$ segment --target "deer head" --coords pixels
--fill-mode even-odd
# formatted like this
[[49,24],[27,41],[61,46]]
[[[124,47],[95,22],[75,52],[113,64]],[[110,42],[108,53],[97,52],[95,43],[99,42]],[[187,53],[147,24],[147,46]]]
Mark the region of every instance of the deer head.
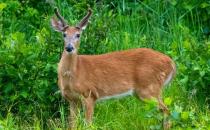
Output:
[[77,26],[70,26],[66,23],[65,19],[61,16],[57,8],[54,9],[56,10],[54,10],[57,17],[57,20],[54,16],[51,20],[51,24],[54,29],[55,30],[61,32],[62,32],[64,40],[64,51],[65,51],[69,54],[77,53],[77,50],[79,46],[80,35],[82,31],[83,30],[85,29],[88,23],[89,19],[92,14],[92,10],[90,9],[88,9],[88,12],[86,16],[81,20]]

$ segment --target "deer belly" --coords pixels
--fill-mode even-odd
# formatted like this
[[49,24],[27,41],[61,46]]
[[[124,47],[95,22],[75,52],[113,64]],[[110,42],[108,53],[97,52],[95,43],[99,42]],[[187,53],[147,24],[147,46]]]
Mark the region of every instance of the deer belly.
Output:
[[103,96],[98,99],[97,100],[97,101],[101,101],[111,99],[117,99],[132,95],[133,95],[134,91],[133,89],[128,89],[130,90],[120,93],[107,96]]

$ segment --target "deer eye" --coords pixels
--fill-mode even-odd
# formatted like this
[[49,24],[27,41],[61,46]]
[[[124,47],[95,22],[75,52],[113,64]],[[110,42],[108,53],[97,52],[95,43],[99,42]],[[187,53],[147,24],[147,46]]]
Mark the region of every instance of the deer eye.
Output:
[[80,34],[76,34],[76,38],[80,38]]

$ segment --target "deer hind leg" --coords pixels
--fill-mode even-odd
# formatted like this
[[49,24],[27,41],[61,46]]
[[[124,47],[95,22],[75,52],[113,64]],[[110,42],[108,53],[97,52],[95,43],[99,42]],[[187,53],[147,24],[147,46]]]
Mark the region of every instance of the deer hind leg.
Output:
[[146,86],[141,86],[141,87],[136,89],[135,91],[138,97],[143,100],[148,99],[154,99],[152,98],[158,99],[159,96],[161,92],[161,87],[159,85],[151,84]]
[[158,97],[157,99],[159,104],[159,108],[164,114],[165,115],[169,115],[170,113],[167,107],[163,102],[161,98],[162,97]]
[[163,114],[163,126],[164,130],[165,130],[169,129],[171,125],[170,126],[170,122],[167,120],[168,114],[169,116],[169,111],[165,104],[163,102],[161,98],[160,99],[161,91],[161,86],[155,85],[151,85],[153,84],[149,85],[148,86],[136,89],[136,91],[135,91],[138,97],[144,101],[146,99],[153,99],[153,98],[157,100],[158,102],[159,108]]
[[164,130],[166,130],[170,129],[171,125],[171,123],[169,119],[168,120],[168,115],[169,117],[170,113],[168,109],[164,103],[163,102],[161,98],[162,97],[158,97],[158,100],[157,98],[159,105],[159,109],[162,111],[163,115],[163,126]]

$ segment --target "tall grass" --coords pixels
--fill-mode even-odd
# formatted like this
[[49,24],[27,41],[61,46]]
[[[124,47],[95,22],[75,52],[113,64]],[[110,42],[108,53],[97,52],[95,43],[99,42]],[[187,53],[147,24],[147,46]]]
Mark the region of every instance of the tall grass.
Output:
[[[78,130],[105,130],[103,129],[112,130],[131,130],[138,130],[140,129],[145,130],[152,129],[156,130],[158,129],[162,129],[162,113],[159,111],[154,102],[150,102],[146,103],[141,101],[134,97],[129,97],[121,99],[115,99],[107,101],[99,102],[96,106],[92,125],[87,126],[84,119],[84,111],[81,112],[77,119]],[[176,130],[179,129],[197,129],[206,130],[210,128],[209,121],[210,112],[207,108],[205,111],[201,111],[197,104],[193,99],[189,99],[186,94],[181,87],[174,83],[164,90],[164,98],[166,103],[169,107],[172,114],[170,117],[172,124],[172,129]],[[53,118],[53,115],[46,120],[45,124],[42,119],[34,116],[31,121],[24,121],[24,119],[19,119],[10,113],[9,113],[5,119],[0,121],[0,129],[7,130],[23,130],[21,129],[30,130],[43,130],[47,129],[52,130],[60,130],[67,129],[68,119],[68,111],[64,109],[64,105],[61,105],[58,111],[60,114],[60,118]],[[165,100],[168,99],[172,100],[171,103]]]

